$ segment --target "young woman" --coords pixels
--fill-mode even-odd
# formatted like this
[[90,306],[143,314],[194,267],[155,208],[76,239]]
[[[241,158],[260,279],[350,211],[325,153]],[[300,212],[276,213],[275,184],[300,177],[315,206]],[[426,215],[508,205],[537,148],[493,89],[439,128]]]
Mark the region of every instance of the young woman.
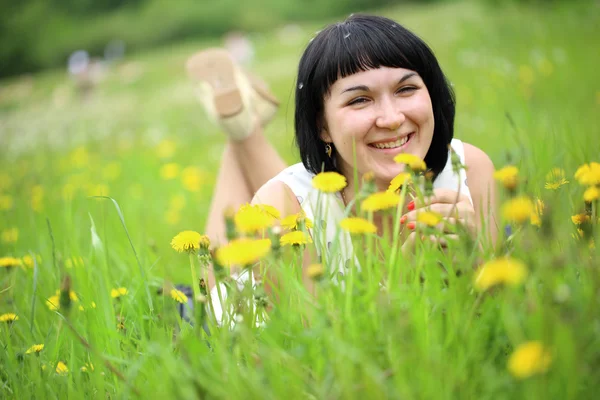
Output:
[[[230,136],[224,153],[205,232],[216,244],[225,242],[223,211],[228,206],[237,207],[250,201],[275,206],[285,215],[302,211],[311,219],[315,214],[311,181],[313,176],[322,171],[337,171],[346,177],[348,184],[329,204],[327,241],[332,238],[346,205],[353,200],[355,191],[354,168],[359,176],[370,171],[379,190],[387,190],[390,181],[405,168],[392,160],[399,153],[410,153],[424,159],[433,176],[434,196],[421,203],[409,205],[403,220],[407,227],[414,227],[417,213],[425,208],[450,216],[451,222],[464,224],[472,235],[486,235],[494,240],[496,231],[493,163],[482,150],[454,138],[455,99],[451,88],[430,48],[417,36],[392,20],[379,16],[353,15],[344,21],[325,27],[308,45],[299,63],[295,100],[295,133],[302,163],[288,167],[262,134],[263,128],[276,112],[277,102],[259,81],[244,74],[224,50],[211,49],[192,56],[187,65],[189,75],[200,83],[200,98],[209,112]],[[467,168],[456,175],[451,168],[449,145]],[[404,242],[403,249],[410,248],[416,237],[414,231]],[[379,216],[375,223],[381,231],[384,222]]]

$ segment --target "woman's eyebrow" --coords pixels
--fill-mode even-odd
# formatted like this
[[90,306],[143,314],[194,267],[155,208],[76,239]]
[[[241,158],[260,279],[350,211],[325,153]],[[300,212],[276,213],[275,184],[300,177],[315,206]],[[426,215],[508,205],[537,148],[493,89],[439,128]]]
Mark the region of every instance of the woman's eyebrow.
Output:
[[344,90],[339,94],[341,94],[352,91],[369,91],[369,88],[365,85],[360,85],[356,86],[353,86],[348,88]]
[[[358,86],[354,86],[344,89],[340,94],[353,91],[368,91],[370,90],[368,86],[364,85],[356,85]],[[400,84],[412,77],[419,75],[415,72],[410,72],[406,74],[398,81],[398,84]]]

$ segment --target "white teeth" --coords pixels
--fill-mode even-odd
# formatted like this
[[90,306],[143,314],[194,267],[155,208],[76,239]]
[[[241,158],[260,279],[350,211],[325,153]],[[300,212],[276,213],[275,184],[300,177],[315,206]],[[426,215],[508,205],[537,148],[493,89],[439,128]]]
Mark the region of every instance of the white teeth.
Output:
[[405,144],[408,140],[408,135],[404,137],[393,142],[379,143],[373,144],[373,146],[379,149],[397,148]]

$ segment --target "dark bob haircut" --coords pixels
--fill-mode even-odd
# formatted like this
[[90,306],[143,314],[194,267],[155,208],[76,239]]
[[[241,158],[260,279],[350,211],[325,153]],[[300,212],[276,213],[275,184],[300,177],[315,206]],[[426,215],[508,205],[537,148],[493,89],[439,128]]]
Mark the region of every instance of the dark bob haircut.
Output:
[[448,147],[453,137],[453,131],[455,111],[455,99],[454,94],[431,49],[417,36],[391,19],[377,16],[363,15],[351,15],[346,21],[331,25],[323,30],[310,42],[300,59],[295,96],[295,128],[296,140],[302,161],[306,169],[316,174],[322,171],[337,171],[334,160],[326,155],[325,144],[320,137],[324,106],[324,99],[335,81],[355,73],[381,67],[400,68],[412,70],[419,74],[427,88],[431,99],[435,124],[432,142],[424,161],[436,177],[444,169],[448,156]]

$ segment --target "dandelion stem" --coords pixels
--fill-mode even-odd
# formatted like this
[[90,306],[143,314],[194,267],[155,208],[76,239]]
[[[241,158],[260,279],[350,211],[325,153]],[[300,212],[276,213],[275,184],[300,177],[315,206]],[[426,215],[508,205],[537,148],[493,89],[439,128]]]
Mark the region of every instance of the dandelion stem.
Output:
[[198,288],[199,281],[197,276],[197,272],[195,268],[194,261],[195,254],[193,252],[189,252],[189,257],[191,274],[192,284],[192,288],[195,302],[198,297],[199,293],[199,286]]

